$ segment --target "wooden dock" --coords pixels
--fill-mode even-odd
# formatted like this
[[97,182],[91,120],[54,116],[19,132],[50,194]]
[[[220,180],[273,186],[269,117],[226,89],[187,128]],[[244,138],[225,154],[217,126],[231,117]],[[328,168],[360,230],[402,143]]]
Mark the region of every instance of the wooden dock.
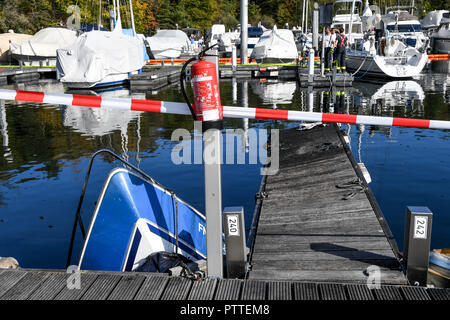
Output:
[[291,280],[316,282],[367,283],[370,271],[366,268],[373,266],[381,271],[381,283],[398,285],[407,283],[399,261],[400,256],[393,236],[377,204],[337,126],[333,124],[302,131],[295,128],[280,132],[280,169],[276,175],[264,177],[261,190],[267,197],[260,197],[252,228],[253,247],[251,251],[251,269],[248,273],[248,279],[273,280]]
[[0,271],[0,300],[450,300],[450,289],[444,289],[404,286],[382,286],[378,289],[369,289],[366,285],[356,284],[322,283],[307,283],[291,281],[269,281],[226,279],[210,279],[195,281],[180,277],[172,277],[162,274],[139,273],[101,272],[80,272],[80,287],[69,289],[72,275],[63,271],[51,271],[18,269]]

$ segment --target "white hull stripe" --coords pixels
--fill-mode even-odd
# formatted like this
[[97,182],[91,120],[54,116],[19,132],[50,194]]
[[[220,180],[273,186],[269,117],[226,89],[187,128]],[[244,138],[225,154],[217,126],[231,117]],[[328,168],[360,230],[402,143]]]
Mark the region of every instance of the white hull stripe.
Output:
[[[262,108],[245,108],[239,107],[223,106],[223,116],[227,118],[240,118],[297,121],[325,122],[336,123],[363,124],[370,125],[395,126],[442,129],[450,129],[450,121],[418,119],[399,118],[372,116],[326,113],[308,112]],[[128,110],[185,115],[190,115],[191,113],[186,103],[134,99],[124,98],[107,98],[99,96],[95,96],[72,94],[64,94],[0,89],[0,99],[66,105],[111,109]]]

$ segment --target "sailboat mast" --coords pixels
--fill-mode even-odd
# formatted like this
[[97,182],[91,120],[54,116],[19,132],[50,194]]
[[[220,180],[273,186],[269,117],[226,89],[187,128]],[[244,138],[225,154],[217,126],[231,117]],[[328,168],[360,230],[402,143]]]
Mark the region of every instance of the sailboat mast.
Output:
[[133,36],[136,37],[136,35],[134,19],[133,11],[132,0],[129,0],[130,11],[131,17],[131,22],[132,26]]
[[117,0],[117,6],[116,4],[117,10],[117,21],[116,25],[118,25],[119,23],[121,29],[121,23],[120,8],[120,2],[121,1]]
[[101,15],[102,11],[101,0],[99,0],[99,15],[98,26],[98,30],[100,30],[101,22]]
[[305,4],[306,0],[303,0],[302,13],[302,32],[305,33],[305,28],[304,30],[305,24],[304,24],[305,22]]
[[348,37],[351,44],[352,40],[351,36],[352,32],[353,16],[355,8],[355,0],[353,0],[352,3],[352,7],[350,17],[349,32],[348,30],[349,37]]

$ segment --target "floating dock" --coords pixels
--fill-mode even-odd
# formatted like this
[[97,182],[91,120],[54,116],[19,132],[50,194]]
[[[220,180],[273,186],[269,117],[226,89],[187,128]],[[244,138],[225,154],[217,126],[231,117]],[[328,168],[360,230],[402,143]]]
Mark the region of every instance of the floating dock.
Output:
[[309,283],[290,281],[269,281],[226,279],[210,279],[195,281],[180,277],[172,277],[162,274],[139,273],[99,272],[81,272],[79,289],[73,287],[69,290],[68,283],[72,283],[73,274],[69,274],[63,271],[19,270],[0,270],[0,300],[450,300],[450,289],[444,289],[404,286],[382,286],[378,289],[369,289],[366,285],[330,283]]
[[56,67],[25,67],[21,68],[18,66],[0,66],[0,85],[5,85],[11,83],[25,82],[36,81],[43,78],[52,78],[56,79]]
[[130,78],[130,89],[133,91],[150,91],[159,90],[171,84],[175,83],[179,83],[181,68],[181,66],[173,66],[170,65],[166,66],[160,66],[144,67],[141,74],[132,75]]
[[271,280],[291,280],[317,282],[352,283],[366,284],[371,270],[367,267],[374,267],[381,272],[380,279],[382,284],[406,285],[407,281],[399,262],[400,256],[396,243],[379,207],[337,126],[332,124],[326,126],[320,125],[310,130],[291,129],[280,132],[280,167],[277,174],[263,179],[259,198],[252,227],[253,247],[251,251],[251,269],[248,273],[248,279]]

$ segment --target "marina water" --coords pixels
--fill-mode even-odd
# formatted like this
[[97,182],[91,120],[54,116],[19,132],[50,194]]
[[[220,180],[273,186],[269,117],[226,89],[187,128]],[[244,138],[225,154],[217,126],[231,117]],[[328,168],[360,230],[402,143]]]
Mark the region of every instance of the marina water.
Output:
[[[64,268],[76,209],[90,157],[98,149],[107,148],[119,154],[167,187],[175,191],[179,197],[204,213],[203,164],[173,164],[171,154],[178,142],[170,140],[174,129],[184,128],[192,132],[195,126],[189,116],[132,112],[117,112],[65,106],[14,102],[6,101],[1,106],[0,193],[0,252],[2,256],[14,256],[24,268]],[[406,205],[427,206],[433,211],[432,248],[449,247],[450,214],[448,209],[450,201],[450,132],[445,130],[350,125],[342,124],[340,128],[349,134],[351,149],[356,160],[365,164],[371,176],[370,186],[385,216],[399,246],[402,251]],[[433,73],[429,71],[412,81],[416,84],[408,87],[401,83],[354,82],[353,87],[333,90],[300,89],[295,82],[261,82],[257,80],[233,80],[221,82],[221,98],[224,105],[274,108],[306,111],[311,110],[317,111],[444,120],[450,120],[450,77],[446,74]],[[261,163],[251,164],[223,164],[222,169],[223,206],[244,206],[247,232],[252,221],[255,200],[261,181]],[[94,163],[82,212],[83,222],[87,225],[108,172],[122,164],[107,157],[99,157]],[[296,127],[299,123],[276,121],[225,119],[225,129],[262,129]],[[183,101],[178,87],[174,86],[161,91],[144,94],[132,93],[127,89],[104,93],[108,95],[167,101]],[[64,88],[58,82],[48,81],[4,88],[53,92],[63,92]],[[78,254],[81,244],[81,235],[78,234],[74,253]]]

